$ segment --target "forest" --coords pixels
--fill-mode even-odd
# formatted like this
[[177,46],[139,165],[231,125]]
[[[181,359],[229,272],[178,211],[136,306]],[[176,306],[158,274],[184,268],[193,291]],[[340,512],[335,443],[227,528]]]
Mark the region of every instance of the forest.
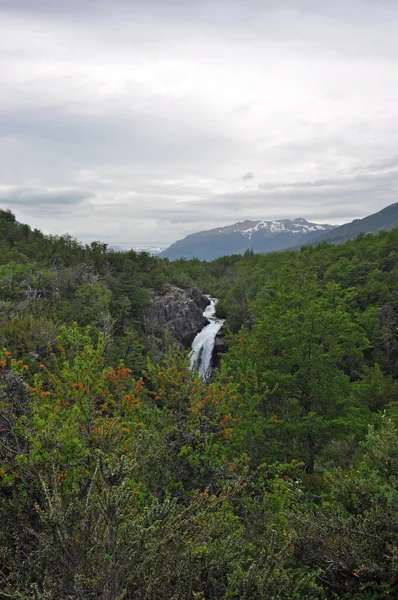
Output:
[[[324,244],[295,251],[227,256],[208,262],[181,259],[173,262],[133,251],[116,252],[99,242],[83,245],[68,235],[51,237],[18,222],[11,211],[1,210],[0,223],[0,597],[21,600],[174,600],[341,599],[374,600],[398,596],[398,230],[365,235],[340,245]],[[218,298],[217,315],[226,319],[227,349],[208,384],[189,368],[189,350],[167,335],[160,346],[147,336],[144,315],[154,293],[169,283],[184,289],[193,286]]]

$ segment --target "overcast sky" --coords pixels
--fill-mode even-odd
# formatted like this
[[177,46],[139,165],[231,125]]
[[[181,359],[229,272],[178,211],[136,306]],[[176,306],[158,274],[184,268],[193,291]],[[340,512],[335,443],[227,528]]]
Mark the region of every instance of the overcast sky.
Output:
[[305,218],[318,222],[341,223],[370,214],[398,200],[398,0],[208,0],[0,0],[0,206],[11,208],[19,220],[50,233],[68,232],[84,241],[98,239],[112,244],[166,246],[192,232],[248,219]]

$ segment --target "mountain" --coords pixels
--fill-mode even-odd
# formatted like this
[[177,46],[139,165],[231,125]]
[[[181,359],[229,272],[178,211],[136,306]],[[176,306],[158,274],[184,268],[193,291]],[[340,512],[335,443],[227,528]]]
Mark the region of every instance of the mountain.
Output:
[[322,233],[327,233],[334,229],[332,225],[311,223],[302,218],[298,218],[293,220],[253,221],[248,220],[228,226],[195,233],[187,236],[183,239],[176,242],[158,255],[162,258],[168,258],[172,260],[180,258],[198,258],[202,260],[212,260],[223,255],[242,254],[247,250],[252,250],[257,253],[267,253],[308,244]]
[[244,221],[229,226],[203,231],[189,235],[173,244],[158,255],[173,260],[180,258],[192,258],[196,257],[202,260],[212,260],[223,255],[242,254],[247,250],[252,250],[257,253],[265,253],[292,248],[296,249],[306,245],[316,245],[324,242],[339,244],[353,238],[362,233],[375,234],[382,230],[389,230],[398,228],[398,203],[394,203],[378,212],[363,218],[339,226],[311,223],[302,218],[267,221]]
[[361,219],[357,219],[353,221],[334,228],[332,231],[327,231],[317,235],[315,239],[309,240],[301,245],[315,245],[324,242],[339,244],[353,238],[362,233],[368,233],[375,234],[382,230],[391,230],[398,227],[398,202],[390,205],[378,212]]

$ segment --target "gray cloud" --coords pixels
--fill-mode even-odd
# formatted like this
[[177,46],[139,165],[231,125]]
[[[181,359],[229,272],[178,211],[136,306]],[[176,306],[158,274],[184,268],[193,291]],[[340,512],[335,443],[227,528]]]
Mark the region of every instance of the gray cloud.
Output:
[[12,188],[10,189],[0,190],[0,204],[17,211],[22,210],[28,213],[35,214],[46,214],[53,215],[68,214],[80,209],[84,205],[92,198],[95,197],[93,193],[87,190],[67,189],[50,190],[46,189],[18,188]]
[[260,184],[257,189],[229,193],[192,203],[198,214],[213,206],[223,220],[233,209],[236,215],[241,214],[251,218],[260,219],[309,215],[314,219],[338,219],[342,220],[360,217],[379,210],[389,204],[396,202],[398,195],[398,157],[393,158],[362,166],[335,177],[309,181],[271,182]]
[[254,178],[254,174],[252,172],[248,172],[242,176],[242,180],[244,181],[248,181]]
[[264,191],[269,191],[285,193],[287,191],[304,189],[311,192],[315,189],[318,194],[320,189],[324,195],[329,193],[325,188],[332,190],[343,189],[346,193],[359,189],[364,189],[373,188],[374,184],[379,191],[388,188],[392,183],[395,192],[398,184],[398,157],[394,157],[366,165],[358,167],[350,171],[346,171],[334,177],[306,181],[280,182],[270,182],[259,184],[258,189]]
[[65,230],[85,240],[101,238],[110,243],[167,245],[187,233],[248,218],[304,217],[320,221],[341,222],[366,215],[396,201],[398,186],[397,134],[398,128],[398,39],[395,34],[398,6],[394,0],[345,0],[325,4],[314,0],[200,0],[190,3],[179,0],[69,0],[2,0],[0,10],[1,93],[0,104],[0,204],[16,211],[18,219],[58,234]]

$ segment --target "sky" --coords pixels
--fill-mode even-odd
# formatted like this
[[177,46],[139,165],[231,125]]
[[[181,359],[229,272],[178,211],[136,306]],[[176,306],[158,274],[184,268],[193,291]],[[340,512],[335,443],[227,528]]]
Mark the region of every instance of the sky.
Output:
[[94,240],[130,247],[168,245],[190,233],[249,219],[305,218],[315,222],[337,224],[363,217],[397,201],[398,181],[398,4],[397,0],[188,0],[0,0],[0,208],[10,208],[20,220],[51,234],[69,233],[85,243]]

